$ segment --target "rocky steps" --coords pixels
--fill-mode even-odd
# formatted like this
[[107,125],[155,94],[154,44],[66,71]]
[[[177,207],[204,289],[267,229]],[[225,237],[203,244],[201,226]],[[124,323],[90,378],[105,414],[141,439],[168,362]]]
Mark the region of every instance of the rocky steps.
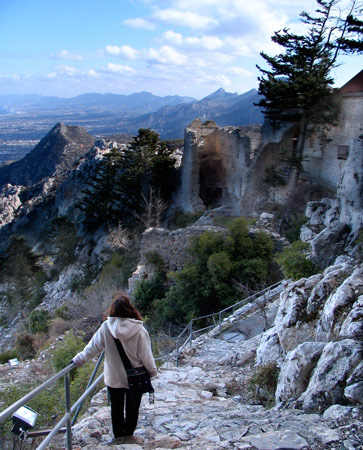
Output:
[[[222,328],[217,327],[208,333],[197,338],[185,349],[178,367],[169,362],[161,367],[159,376],[154,380],[156,404],[149,404],[145,395],[140,411],[140,418],[134,442],[120,443],[113,447],[119,450],[163,449],[182,448],[192,450],[202,449],[209,450],[225,449],[244,450],[350,450],[363,448],[363,424],[362,397],[358,392],[362,387],[361,340],[347,335],[345,323],[334,320],[336,338],[328,342],[325,338],[318,342],[313,334],[326,322],[326,316],[333,317],[343,290],[350,286],[355,294],[349,298],[356,309],[354,330],[362,329],[362,312],[359,306],[362,296],[362,268],[349,266],[349,261],[343,261],[326,270],[324,275],[284,285],[280,295],[278,291],[266,308],[266,323],[262,330],[261,313],[256,302],[249,303],[223,322]],[[103,448],[112,435],[110,415],[105,389],[93,397],[91,407],[74,428],[73,433],[75,447],[84,450],[95,450]],[[257,403],[248,387],[248,381],[255,370],[256,360],[259,364],[275,358],[280,368],[275,407],[269,409]],[[295,323],[303,301],[316,300],[329,283],[332,288],[333,271],[340,276],[340,283],[325,298],[325,313],[317,314],[311,322],[305,336]],[[355,396],[348,397],[351,389],[357,389]],[[336,337],[343,329],[346,336]],[[317,347],[313,356],[310,346]],[[289,341],[291,349],[284,349]],[[340,303],[340,315],[344,309]],[[283,402],[279,397],[290,399]],[[293,329],[297,333],[293,339]]]
[[[248,450],[275,450],[279,449],[314,450],[322,449],[349,450],[362,448],[362,416],[358,408],[352,408],[336,405],[327,410],[323,416],[316,414],[308,414],[301,410],[273,408],[267,409],[260,405],[246,404],[243,400],[243,395],[233,395],[230,388],[238,382],[241,387],[252,373],[252,367],[234,367],[222,361],[227,357],[232,357],[239,349],[239,345],[217,338],[211,338],[206,342],[202,340],[193,345],[194,355],[181,367],[163,367],[154,383],[156,391],[156,400],[154,405],[148,404],[148,398],[144,397],[141,408],[139,424],[136,436],[141,438],[138,443],[120,444],[113,446],[119,450],[164,449],[182,448],[193,450],[217,450],[221,449]],[[106,394],[104,389],[93,398],[91,407],[84,418],[74,427],[74,443],[83,450],[94,450],[104,448],[105,442],[112,437],[109,406],[105,406]],[[207,351],[208,359],[204,359]]]

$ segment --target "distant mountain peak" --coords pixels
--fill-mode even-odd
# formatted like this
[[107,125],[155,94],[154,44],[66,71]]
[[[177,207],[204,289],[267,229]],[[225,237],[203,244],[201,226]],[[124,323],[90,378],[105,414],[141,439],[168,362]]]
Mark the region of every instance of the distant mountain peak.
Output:
[[219,99],[234,96],[238,96],[238,94],[236,93],[232,93],[226,92],[223,88],[219,88],[218,90],[207,96],[202,100],[209,99],[207,100],[214,99]]
[[73,165],[74,161],[91,149],[94,141],[94,137],[87,133],[85,127],[66,125],[62,122],[58,122],[48,133],[24,158],[13,163],[5,167],[0,168],[0,186],[6,183],[17,185],[29,186],[39,182],[48,177],[52,177],[57,173],[63,172],[71,169]]

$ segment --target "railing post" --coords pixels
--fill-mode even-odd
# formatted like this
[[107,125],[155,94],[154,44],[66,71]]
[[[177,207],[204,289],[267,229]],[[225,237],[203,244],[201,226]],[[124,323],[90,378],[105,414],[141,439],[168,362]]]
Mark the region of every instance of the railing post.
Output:
[[[88,383],[86,387],[86,391],[88,389],[91,384],[92,384],[100,365],[102,361],[104,355],[104,351],[102,351],[99,357],[95,367],[90,378]],[[72,426],[74,425],[78,417],[80,411],[82,407],[82,402],[78,407],[74,416],[72,420]]]
[[72,450],[72,431],[71,412],[71,408],[70,387],[70,376],[69,371],[65,376],[65,402],[66,414],[68,414],[67,422],[66,422],[67,444],[67,450]]
[[193,328],[193,319],[190,320],[189,329],[189,335],[190,343],[190,347],[192,346],[192,342]]
[[221,333],[221,319],[222,313],[220,310],[219,315],[219,333]]
[[176,367],[180,366],[179,365],[179,349],[180,345],[179,338],[178,336],[176,343]]

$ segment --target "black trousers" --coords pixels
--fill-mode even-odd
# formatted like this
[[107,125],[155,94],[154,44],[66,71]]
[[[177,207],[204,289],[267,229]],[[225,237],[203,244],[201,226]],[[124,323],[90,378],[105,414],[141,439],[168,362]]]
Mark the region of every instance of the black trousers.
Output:
[[114,388],[107,386],[108,393],[111,406],[111,417],[114,437],[116,438],[124,436],[131,436],[136,428],[138,419],[140,403],[142,395],[135,394],[130,398],[129,390],[124,388]]

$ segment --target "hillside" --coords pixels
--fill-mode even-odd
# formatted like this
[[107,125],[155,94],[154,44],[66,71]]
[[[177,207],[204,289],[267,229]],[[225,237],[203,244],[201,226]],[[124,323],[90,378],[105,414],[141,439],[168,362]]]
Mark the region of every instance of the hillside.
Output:
[[183,138],[184,128],[195,119],[199,117],[214,119],[220,125],[234,125],[238,126],[247,124],[262,123],[263,119],[262,113],[253,103],[258,100],[257,91],[253,90],[241,95],[229,93],[220,88],[219,90],[199,101],[189,97],[170,96],[160,97],[144,92],[129,95],[101,94],[86,94],[72,98],[64,98],[33,96],[0,96],[0,150],[0,163],[20,159],[35,146],[35,145],[55,123],[62,122],[68,125],[85,127],[88,133],[98,137],[123,133],[136,135],[140,128],[151,128],[158,132],[162,139],[174,139]]
[[173,139],[183,137],[184,130],[194,119],[199,118],[213,120],[220,126],[240,126],[261,123],[263,122],[263,115],[260,109],[253,104],[258,101],[258,95],[256,89],[240,95],[228,93],[221,88],[214,93],[200,100],[176,106],[166,106],[155,112],[132,119],[121,120],[119,124],[121,129],[125,132],[131,133],[135,133],[138,128],[151,128],[157,131],[160,135],[162,139]]
[[[149,130],[135,140],[140,146],[104,139],[95,140],[84,128],[58,123],[25,158],[0,170],[3,183],[0,195],[1,265],[0,298],[0,347],[3,357],[22,356],[18,381],[30,366],[29,374],[48,375],[55,370],[51,362],[51,350],[68,336],[87,341],[97,328],[113,294],[119,289],[127,290],[145,311],[149,330],[163,321],[169,326],[166,331],[158,327],[155,331],[172,335],[187,324],[191,311],[217,311],[269,281],[285,278],[280,295],[252,300],[207,336],[200,337],[181,354],[181,367],[165,364],[157,381],[157,406],[143,405],[138,433],[139,440],[129,449],[156,448],[275,450],[290,448],[297,450],[358,450],[362,436],[362,275],[362,157],[360,94],[343,96],[341,122],[330,129],[324,150],[308,147],[312,159],[296,187],[291,181],[291,170],[284,170],[284,184],[265,183],[266,168],[287,169],[280,156],[293,145],[293,128],[272,129],[269,125],[219,128],[214,121],[194,120],[186,130],[182,163]],[[157,161],[167,164],[175,189],[162,220],[151,222],[141,212],[151,212],[151,201],[144,211],[131,200],[152,178],[152,169]],[[103,391],[92,400],[92,407],[75,428],[75,441],[81,449],[94,450],[102,447],[110,431],[109,411]],[[242,104],[253,104],[253,91],[244,98],[220,90],[197,104],[199,113],[226,103],[225,115],[237,113]],[[7,381],[18,373],[3,365],[1,371]],[[337,142],[350,150],[340,159]],[[193,105],[180,105],[182,109],[189,113]],[[135,291],[138,286],[142,295],[137,298]],[[62,439],[55,448],[64,448]]]
[[55,176],[67,172],[72,168],[75,161],[81,156],[90,150],[94,141],[94,137],[87,133],[84,128],[77,126],[67,126],[62,123],[57,123],[49,132],[24,158],[5,167],[0,167],[0,186],[9,183],[14,185],[31,186],[47,178]]

